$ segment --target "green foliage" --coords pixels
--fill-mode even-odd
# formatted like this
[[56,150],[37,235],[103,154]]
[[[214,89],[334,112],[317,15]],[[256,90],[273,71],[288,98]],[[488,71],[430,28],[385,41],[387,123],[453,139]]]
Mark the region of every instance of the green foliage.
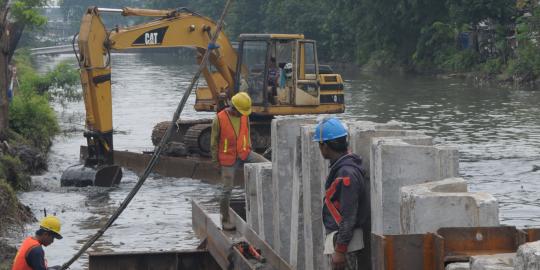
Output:
[[79,84],[79,73],[75,68],[66,61],[60,63],[52,70],[43,75],[36,73],[31,65],[29,54],[27,49],[17,50],[15,62],[16,62],[20,84],[20,91],[27,94],[37,93],[41,95],[47,93],[48,95],[61,103],[68,101],[76,101],[81,100],[82,97],[76,86]]
[[495,58],[493,59],[489,59],[482,64],[480,65],[479,70],[482,75],[490,77],[499,74],[503,71],[504,63],[503,65],[503,60],[499,58]]
[[13,189],[18,190],[27,190],[30,186],[31,180],[29,176],[24,172],[24,166],[20,160],[16,157],[8,155],[2,155],[0,158],[0,179],[5,179]]
[[9,109],[10,111],[10,125],[13,130],[31,141],[35,147],[46,151],[51,144],[51,139],[59,130],[58,124],[56,119],[56,115],[49,105],[48,99],[46,95],[39,95],[35,93],[25,92],[14,97]]
[[440,63],[440,67],[445,71],[456,72],[466,72],[471,71],[472,68],[480,62],[478,53],[471,49],[460,51],[454,54],[450,55],[446,58]]
[[41,26],[47,23],[47,18],[39,14],[38,8],[46,4],[46,0],[18,0],[12,2],[11,9],[11,13],[14,18],[19,22],[24,23],[29,26]]

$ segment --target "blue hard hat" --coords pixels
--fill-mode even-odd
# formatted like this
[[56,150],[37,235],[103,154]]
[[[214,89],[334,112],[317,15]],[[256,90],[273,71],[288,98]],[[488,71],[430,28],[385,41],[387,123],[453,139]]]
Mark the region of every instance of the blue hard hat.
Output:
[[313,141],[322,142],[332,140],[343,137],[348,135],[347,130],[340,120],[334,117],[326,118],[321,121],[316,127],[315,132],[313,136]]

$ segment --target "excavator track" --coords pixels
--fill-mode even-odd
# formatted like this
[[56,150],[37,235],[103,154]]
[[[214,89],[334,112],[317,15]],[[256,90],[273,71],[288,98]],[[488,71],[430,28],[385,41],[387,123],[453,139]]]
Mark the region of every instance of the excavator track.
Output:
[[188,148],[189,152],[193,153],[197,153],[203,156],[209,157],[211,154],[210,144],[211,138],[211,124],[196,124],[188,128],[184,136],[184,142]]
[[[178,123],[169,141],[170,151],[164,151],[165,155],[181,156],[182,155],[196,155],[210,157],[210,145],[211,127],[212,119],[198,119],[196,120],[183,120]],[[255,151],[259,153],[265,152],[270,146],[270,121],[252,121],[250,125],[252,146]],[[170,121],[164,121],[155,125],[152,134],[152,141],[154,145],[158,145],[170,124]],[[181,146],[187,149],[177,149]]]

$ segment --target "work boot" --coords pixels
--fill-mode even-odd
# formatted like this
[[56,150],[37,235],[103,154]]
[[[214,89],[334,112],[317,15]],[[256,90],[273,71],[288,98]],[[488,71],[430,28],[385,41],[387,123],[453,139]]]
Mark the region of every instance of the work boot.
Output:
[[223,230],[232,231],[236,229],[235,224],[234,225],[231,221],[230,223],[229,208],[228,200],[222,200],[220,204],[220,211],[222,227]]

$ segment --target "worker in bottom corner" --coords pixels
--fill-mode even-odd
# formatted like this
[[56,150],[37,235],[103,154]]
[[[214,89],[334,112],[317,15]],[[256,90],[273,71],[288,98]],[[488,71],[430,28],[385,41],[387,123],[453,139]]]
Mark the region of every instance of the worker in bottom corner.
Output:
[[[370,189],[369,180],[362,166],[362,161],[359,156],[348,151],[348,131],[336,117],[323,119],[316,127],[313,137],[313,141],[318,142],[322,157],[330,161],[329,173],[326,180],[322,215],[326,234],[323,254],[327,255],[332,269],[371,269],[369,249],[371,225],[370,216],[370,199],[369,195]],[[362,261],[365,265],[360,265]]]
[[213,121],[211,136],[211,149],[213,161],[220,165],[221,173],[223,184],[220,202],[220,210],[222,226],[223,230],[234,230],[235,226],[231,221],[229,215],[229,204],[235,176],[236,168],[243,168],[243,163],[251,163],[268,162],[268,160],[251,149],[250,126],[248,117],[251,113],[251,99],[247,93],[243,92],[239,92],[231,98],[232,106],[227,107],[219,112]]
[[55,216],[45,216],[40,222],[40,228],[36,231],[34,236],[27,237],[22,243],[16,255],[13,263],[12,270],[36,270],[59,269],[61,268],[59,266],[49,267],[47,265],[47,261],[45,258],[45,254],[42,246],[48,246],[54,242],[54,239],[63,239],[60,233],[61,225],[60,220]]

